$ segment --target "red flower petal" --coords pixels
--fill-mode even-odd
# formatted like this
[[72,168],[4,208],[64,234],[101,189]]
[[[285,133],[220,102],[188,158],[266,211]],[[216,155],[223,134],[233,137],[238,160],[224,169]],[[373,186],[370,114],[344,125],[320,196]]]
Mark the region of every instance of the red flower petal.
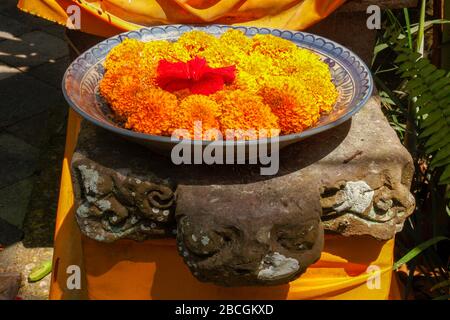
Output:
[[190,79],[197,81],[201,79],[205,73],[209,71],[210,68],[207,66],[206,59],[197,57],[195,57],[192,61],[191,59],[188,63],[187,62],[189,71]]
[[193,92],[191,93],[209,95],[223,88],[224,83],[230,83],[235,80],[236,72],[236,67],[232,66],[220,68],[212,68],[208,66],[206,61],[204,58],[196,57],[186,63],[182,62],[177,62],[173,63],[166,60],[160,60],[157,70],[157,85],[164,89],[171,92],[188,88]]
[[190,89],[193,94],[197,94],[208,95],[216,92],[222,89],[224,85],[224,82],[221,76],[213,74],[210,74],[205,76],[200,80],[193,83],[192,84]]

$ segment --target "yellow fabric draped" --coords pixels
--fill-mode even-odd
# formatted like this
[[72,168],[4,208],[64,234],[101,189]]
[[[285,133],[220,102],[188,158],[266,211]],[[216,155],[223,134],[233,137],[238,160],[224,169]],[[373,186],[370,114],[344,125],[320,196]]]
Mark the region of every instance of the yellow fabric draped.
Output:
[[216,23],[277,28],[295,30],[302,30],[324,18],[346,1],[344,0],[102,0],[19,0],[18,7],[23,11],[66,25],[70,14],[74,13],[72,5],[79,7],[81,31],[100,36],[108,37],[121,32],[135,29],[145,26],[165,24],[192,23]]
[[[50,295],[50,299],[378,299],[399,298],[396,282],[391,282],[392,274],[394,240],[378,241],[370,237],[360,237],[326,236],[324,249],[320,260],[309,268],[300,278],[286,285],[271,287],[249,287],[227,288],[199,282],[192,275],[177,252],[173,239],[155,240],[140,242],[121,240],[111,244],[106,244],[91,240],[81,235],[74,216],[74,200],[70,170],[70,163],[77,139],[81,118],[71,110],[69,116],[65,156],[63,166],[55,235],[54,267],[52,275]],[[67,288],[68,277],[67,268],[72,265],[81,266],[82,280],[81,291]],[[371,268],[377,272],[372,274]]]

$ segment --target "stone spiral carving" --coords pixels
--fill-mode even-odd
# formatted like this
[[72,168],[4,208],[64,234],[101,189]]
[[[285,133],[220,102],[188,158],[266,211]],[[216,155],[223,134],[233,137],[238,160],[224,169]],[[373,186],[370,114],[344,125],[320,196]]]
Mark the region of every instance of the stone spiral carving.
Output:
[[79,204],[76,213],[77,219],[83,233],[87,236],[98,241],[111,242],[120,239],[144,240],[149,238],[174,236],[175,228],[173,214],[173,210],[175,199],[174,193],[169,186],[141,180],[135,177],[128,177],[91,163],[78,162],[73,164],[75,179],[79,181],[76,191]]

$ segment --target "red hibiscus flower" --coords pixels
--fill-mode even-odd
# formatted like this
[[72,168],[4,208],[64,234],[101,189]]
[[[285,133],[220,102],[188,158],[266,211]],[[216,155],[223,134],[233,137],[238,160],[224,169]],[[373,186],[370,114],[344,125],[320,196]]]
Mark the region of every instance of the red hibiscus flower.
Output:
[[197,57],[187,62],[177,62],[173,63],[164,59],[159,61],[159,64],[157,70],[157,84],[163,89],[172,92],[184,89],[189,89],[194,94],[208,95],[222,89],[224,84],[228,84],[234,81],[236,74],[236,66],[231,66],[219,68],[212,68],[208,66],[206,60],[202,58]]

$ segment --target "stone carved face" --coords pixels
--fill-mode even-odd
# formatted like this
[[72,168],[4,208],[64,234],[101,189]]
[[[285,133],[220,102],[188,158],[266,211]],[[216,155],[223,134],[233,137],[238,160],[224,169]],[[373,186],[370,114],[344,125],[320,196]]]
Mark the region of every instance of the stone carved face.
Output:
[[[176,215],[178,224],[177,241],[179,252],[193,274],[201,281],[227,286],[264,285],[284,284],[295,279],[305,272],[307,267],[319,259],[323,245],[323,229],[320,219],[320,208],[304,211],[299,203],[287,194],[281,196],[270,190],[263,192],[252,192],[242,187],[222,186],[214,190],[206,190],[201,187],[182,187],[177,190],[178,196]],[[201,200],[192,201],[198,193],[202,194]],[[221,194],[221,202],[216,201]]]

